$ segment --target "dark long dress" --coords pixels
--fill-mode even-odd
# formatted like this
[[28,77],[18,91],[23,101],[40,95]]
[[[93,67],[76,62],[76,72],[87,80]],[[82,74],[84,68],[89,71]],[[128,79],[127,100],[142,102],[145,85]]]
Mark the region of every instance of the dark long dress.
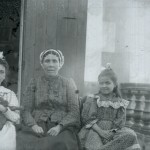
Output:
[[[22,113],[24,126],[22,126],[22,130],[17,133],[17,150],[79,150],[78,145],[77,132],[80,126],[79,105],[77,97],[75,93],[75,87],[71,79],[69,80],[60,76],[51,77],[42,76],[36,79],[32,79],[25,93],[25,97],[22,104],[25,107],[25,111]],[[52,127],[53,127],[59,124],[63,126],[62,131],[56,136],[51,136],[46,133]],[[45,133],[44,135],[34,133],[30,127],[36,124],[40,125],[44,129]]]

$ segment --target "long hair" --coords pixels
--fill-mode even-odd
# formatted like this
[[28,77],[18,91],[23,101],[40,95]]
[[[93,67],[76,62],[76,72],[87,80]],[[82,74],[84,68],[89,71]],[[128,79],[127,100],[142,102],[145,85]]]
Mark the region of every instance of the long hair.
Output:
[[[115,86],[113,90],[113,93],[117,96],[115,97],[120,97],[121,99],[121,93],[119,87],[117,76],[115,72],[110,68],[107,68],[103,70],[98,77],[98,81],[99,81],[101,77],[107,77],[111,79]],[[100,94],[100,91],[99,92]]]
[[115,88],[114,86],[113,93],[115,93],[116,97],[118,97],[122,98],[120,90],[118,84],[117,84]]

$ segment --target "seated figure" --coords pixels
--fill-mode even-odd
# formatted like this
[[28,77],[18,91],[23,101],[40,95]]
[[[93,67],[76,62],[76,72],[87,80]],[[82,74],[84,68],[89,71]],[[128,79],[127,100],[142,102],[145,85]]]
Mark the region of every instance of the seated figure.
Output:
[[8,64],[4,57],[3,58],[3,54],[1,51],[0,56],[0,150],[16,150],[16,132],[14,124],[15,124],[19,123],[20,117],[18,110],[13,109],[11,108],[19,107],[19,104],[16,96],[14,92],[4,87],[5,79],[8,72]]
[[85,97],[85,103],[83,103],[83,108],[81,114],[81,119],[83,123],[83,127],[79,133],[79,137],[81,146],[83,150],[140,150],[140,147],[138,143],[136,134],[133,130],[126,127],[125,128],[126,113],[126,109],[129,102],[126,100],[122,99],[118,88],[117,76],[116,75],[109,65],[108,65],[106,69],[103,70],[100,74],[98,78],[99,84],[99,91],[97,94]]
[[58,50],[51,49],[42,52],[40,56],[40,62],[42,67],[44,71],[44,74],[36,78],[32,79],[27,87],[24,98],[22,101],[22,104],[25,110],[22,112],[23,122],[22,130],[18,132],[17,137],[17,150],[79,150],[78,146],[77,133],[79,129],[80,125],[79,104],[76,93],[75,94],[76,89],[75,85],[72,79],[68,79],[63,77],[58,74],[59,69],[63,66],[64,61],[64,57],[62,53]]

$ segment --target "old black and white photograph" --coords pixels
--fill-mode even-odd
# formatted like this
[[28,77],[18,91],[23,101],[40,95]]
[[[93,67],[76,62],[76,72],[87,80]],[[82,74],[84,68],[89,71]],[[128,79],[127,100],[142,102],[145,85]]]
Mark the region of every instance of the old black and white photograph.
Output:
[[0,150],[150,150],[150,46],[150,0],[0,0]]

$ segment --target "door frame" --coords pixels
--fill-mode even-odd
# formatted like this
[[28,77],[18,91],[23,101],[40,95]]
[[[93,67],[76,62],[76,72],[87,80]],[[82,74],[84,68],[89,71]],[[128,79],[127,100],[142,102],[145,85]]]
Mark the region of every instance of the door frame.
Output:
[[25,0],[21,0],[21,8],[20,15],[21,13],[20,18],[20,35],[19,40],[20,38],[19,43],[19,65],[18,80],[18,86],[17,95],[19,103],[20,103],[21,95],[21,85],[22,81],[21,83],[22,79],[22,69],[23,65],[22,61],[23,53],[23,44],[24,30],[24,22],[25,8]]

